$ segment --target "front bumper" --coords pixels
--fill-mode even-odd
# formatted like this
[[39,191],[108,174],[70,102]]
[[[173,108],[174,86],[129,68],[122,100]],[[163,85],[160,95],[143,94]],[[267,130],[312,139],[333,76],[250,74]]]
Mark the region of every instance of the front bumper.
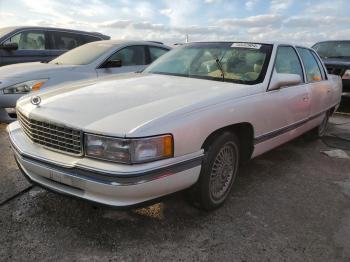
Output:
[[106,205],[122,207],[134,205],[154,199],[189,187],[195,183],[198,179],[201,167],[202,151],[187,155],[170,159],[143,164],[133,165],[125,165],[84,158],[74,157],[51,151],[33,143],[23,134],[18,122],[14,122],[8,126],[8,131],[11,143],[18,165],[28,179],[35,183],[59,193],[66,194]]

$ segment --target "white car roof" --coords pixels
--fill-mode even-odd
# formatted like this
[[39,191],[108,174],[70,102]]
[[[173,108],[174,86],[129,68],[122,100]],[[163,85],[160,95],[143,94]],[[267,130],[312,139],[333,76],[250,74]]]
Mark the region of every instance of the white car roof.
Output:
[[288,45],[301,47],[310,49],[310,48],[305,46],[289,42],[277,41],[245,41],[234,40],[230,41],[198,41],[181,44],[183,45],[197,43],[249,43],[262,44],[279,45]]

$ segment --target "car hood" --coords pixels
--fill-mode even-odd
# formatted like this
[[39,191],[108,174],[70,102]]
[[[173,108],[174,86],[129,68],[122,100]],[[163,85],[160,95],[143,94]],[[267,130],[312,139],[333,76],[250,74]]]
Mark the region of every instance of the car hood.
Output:
[[334,66],[341,66],[350,68],[350,59],[334,58],[330,58],[328,59],[323,59],[323,61],[325,65]]
[[131,135],[138,129],[143,128],[160,118],[168,117],[169,118],[200,109],[226,99],[248,95],[253,92],[254,88],[243,85],[182,77],[148,74],[130,74],[121,76],[116,79],[99,82],[91,82],[87,84],[77,84],[41,93],[41,103],[39,107],[30,104],[30,96],[20,99],[17,105],[19,110],[26,115],[39,120],[49,121],[94,133],[117,136]]
[[53,73],[64,70],[71,70],[78,66],[66,65],[58,65],[46,63],[34,62],[29,63],[22,63],[9,65],[0,67],[0,81],[8,80],[13,79],[20,79],[31,80],[35,77],[49,77]]

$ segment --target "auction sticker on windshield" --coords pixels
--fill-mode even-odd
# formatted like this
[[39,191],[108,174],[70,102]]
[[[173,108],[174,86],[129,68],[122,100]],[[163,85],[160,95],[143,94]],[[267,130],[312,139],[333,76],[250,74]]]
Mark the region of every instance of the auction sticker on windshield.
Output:
[[246,43],[234,43],[231,46],[231,47],[242,48],[259,49],[260,49],[261,45],[262,44]]

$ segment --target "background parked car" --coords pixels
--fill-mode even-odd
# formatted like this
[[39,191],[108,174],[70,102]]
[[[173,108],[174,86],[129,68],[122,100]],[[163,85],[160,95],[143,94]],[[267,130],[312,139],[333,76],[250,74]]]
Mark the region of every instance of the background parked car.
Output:
[[15,107],[17,99],[31,91],[36,91],[59,85],[66,82],[98,78],[114,74],[139,71],[144,69],[146,66],[171,49],[171,48],[158,42],[136,41],[127,41],[108,40],[89,43],[67,52],[48,63],[42,63],[38,62],[17,64],[0,67],[0,122],[10,122],[16,119]]
[[96,32],[88,32],[66,29],[42,27],[7,27],[0,29],[0,66],[16,63],[40,61],[49,61],[69,50],[89,42],[110,39],[110,37]]
[[315,49],[322,59],[327,69],[328,73],[338,75],[342,78],[343,90],[344,93],[350,93],[350,40],[343,40],[339,41],[326,41],[317,43],[311,48]]

